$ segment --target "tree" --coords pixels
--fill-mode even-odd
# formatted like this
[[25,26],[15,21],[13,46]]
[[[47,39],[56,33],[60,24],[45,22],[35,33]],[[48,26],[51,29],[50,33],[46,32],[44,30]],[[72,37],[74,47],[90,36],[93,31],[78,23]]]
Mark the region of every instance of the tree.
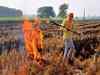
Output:
[[68,9],[68,5],[66,4],[62,4],[59,8],[59,12],[58,17],[64,18],[66,15],[66,10]]
[[39,17],[44,18],[55,17],[56,15],[53,9],[53,7],[49,7],[45,6],[47,7],[40,7],[37,12]]
[[23,14],[21,10],[13,9],[14,8],[9,8],[4,6],[0,6],[0,16],[23,16]]

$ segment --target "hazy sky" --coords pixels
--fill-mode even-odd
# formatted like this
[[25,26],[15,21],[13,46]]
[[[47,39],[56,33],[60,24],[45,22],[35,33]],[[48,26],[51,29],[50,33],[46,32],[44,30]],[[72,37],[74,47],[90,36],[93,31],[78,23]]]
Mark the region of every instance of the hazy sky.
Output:
[[[58,10],[60,5],[64,3],[66,1],[67,3],[67,0],[0,0],[0,5],[3,6],[8,6],[6,7],[21,9],[24,13],[25,14],[31,14],[29,15],[34,14],[36,14],[37,9],[42,6],[53,6],[55,11],[56,11],[57,14],[59,10]],[[79,16],[83,16],[84,9],[84,7],[86,11],[86,15],[89,16],[100,16],[100,8],[99,3],[100,5],[100,0],[70,0],[68,1],[69,5],[69,10],[71,10],[75,11],[76,15]]]

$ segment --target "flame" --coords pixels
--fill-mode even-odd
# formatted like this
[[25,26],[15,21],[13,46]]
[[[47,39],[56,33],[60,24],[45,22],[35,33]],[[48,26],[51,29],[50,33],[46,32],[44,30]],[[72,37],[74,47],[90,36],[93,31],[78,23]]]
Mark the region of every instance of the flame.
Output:
[[32,58],[33,59],[40,59],[41,57],[39,52],[38,51],[39,45],[41,45],[41,40],[40,42],[41,38],[40,34],[41,36],[40,32],[41,32],[37,27],[36,29],[32,28],[32,24],[27,17],[25,17],[23,27],[24,37],[25,43],[25,47],[27,51],[27,52]]
[[29,20],[29,18],[25,16],[24,19],[23,29],[24,31],[28,30],[32,30],[32,24]]

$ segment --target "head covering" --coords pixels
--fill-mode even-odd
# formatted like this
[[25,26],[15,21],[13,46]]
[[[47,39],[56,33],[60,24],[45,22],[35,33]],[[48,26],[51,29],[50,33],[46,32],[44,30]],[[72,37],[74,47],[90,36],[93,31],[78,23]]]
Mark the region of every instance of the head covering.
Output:
[[68,16],[73,18],[74,16],[74,15],[71,11],[71,14],[70,12]]
[[72,29],[73,27],[73,20],[74,14],[71,12],[70,12],[67,17],[67,28]]

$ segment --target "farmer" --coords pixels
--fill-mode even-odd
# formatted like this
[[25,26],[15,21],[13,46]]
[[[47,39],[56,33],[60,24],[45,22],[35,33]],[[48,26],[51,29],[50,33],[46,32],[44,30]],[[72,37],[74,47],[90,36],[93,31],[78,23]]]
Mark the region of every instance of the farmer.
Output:
[[73,28],[73,20],[74,14],[72,12],[68,14],[68,15],[64,20],[62,24],[63,27],[64,25],[66,29],[64,29],[63,34],[64,43],[65,47],[64,52],[64,60],[67,55],[68,60],[69,59],[71,59],[73,55],[74,47],[75,49],[72,38],[73,34],[70,30],[73,30],[74,26]]

